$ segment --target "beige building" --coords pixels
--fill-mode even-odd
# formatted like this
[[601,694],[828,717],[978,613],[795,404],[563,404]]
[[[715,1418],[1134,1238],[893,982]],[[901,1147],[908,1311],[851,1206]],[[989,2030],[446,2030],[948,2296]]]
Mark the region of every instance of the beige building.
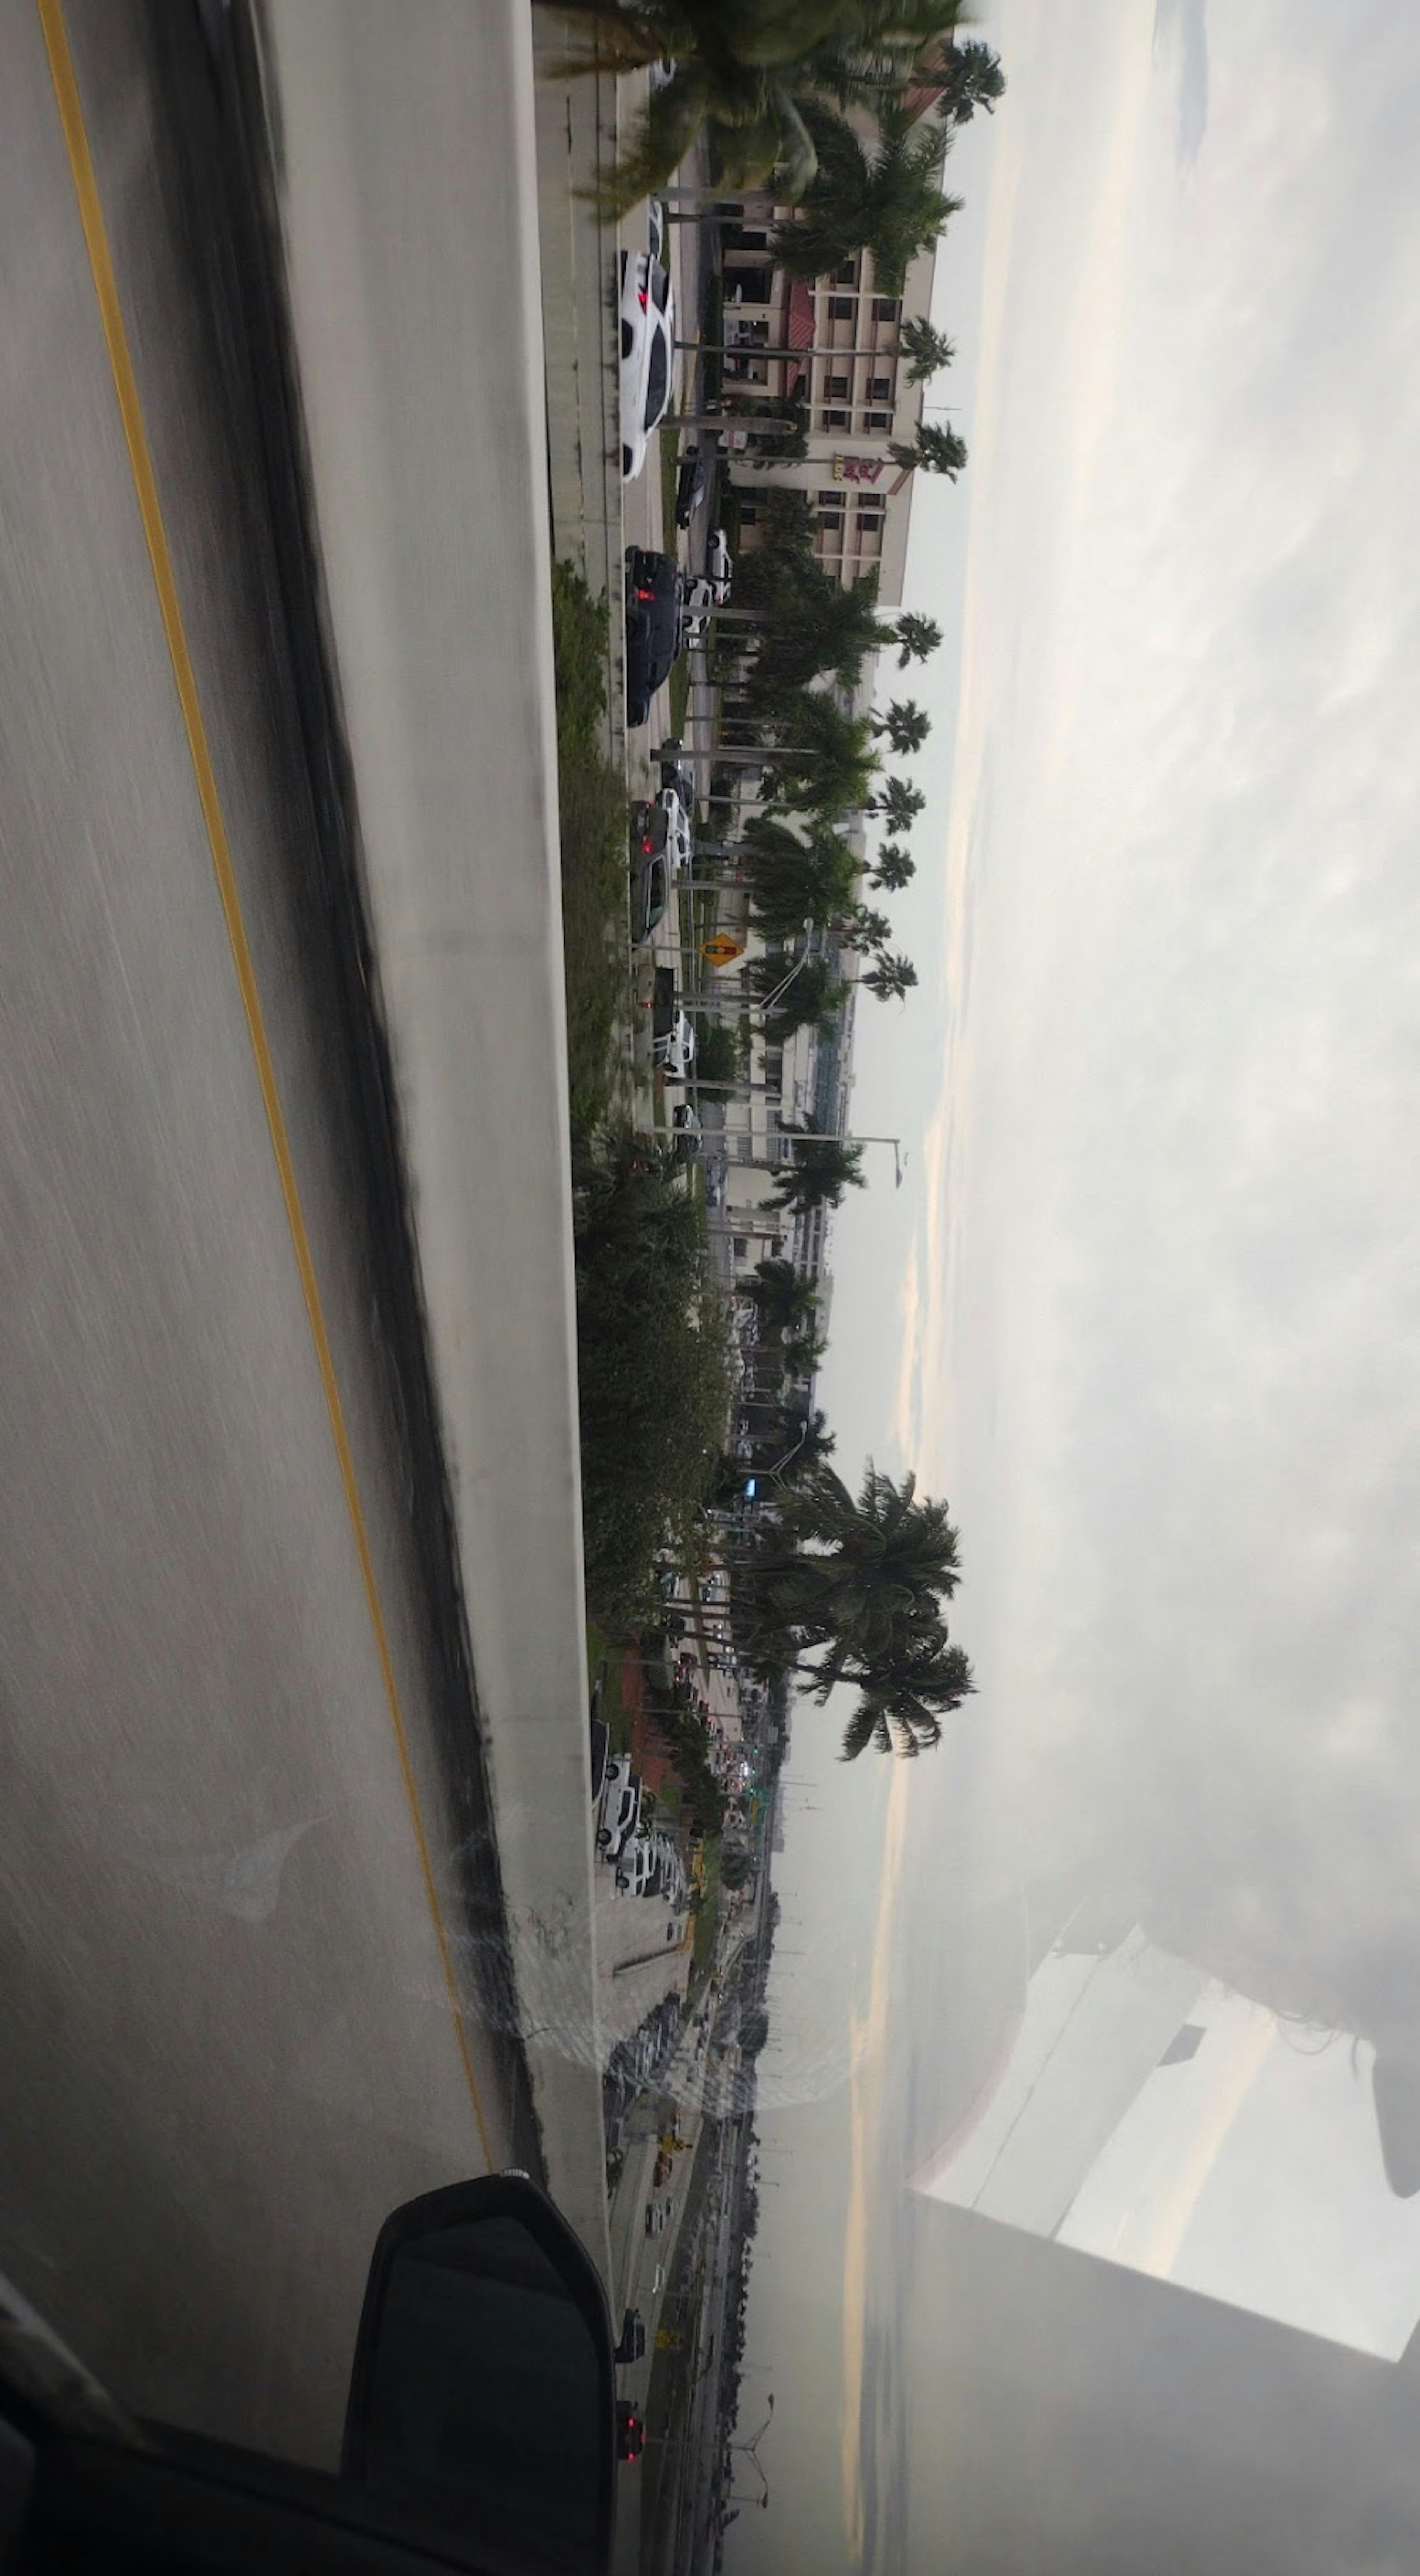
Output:
[[914,475],[892,459],[891,446],[911,444],[922,416],[924,387],[907,383],[908,362],[898,347],[902,319],[930,314],[935,244],[912,263],[901,298],[877,292],[870,253],[859,253],[832,276],[811,285],[791,281],[771,263],[768,232],[743,226],[726,232],[724,252],[725,390],[762,401],[767,420],[783,419],[802,406],[807,440],[805,458],[756,460],[752,426],[731,435],[730,476],[739,493],[743,543],[752,546],[757,503],[765,490],[783,486],[806,493],[816,513],[816,553],[847,586],[876,567],[879,599],[886,608],[901,606]]

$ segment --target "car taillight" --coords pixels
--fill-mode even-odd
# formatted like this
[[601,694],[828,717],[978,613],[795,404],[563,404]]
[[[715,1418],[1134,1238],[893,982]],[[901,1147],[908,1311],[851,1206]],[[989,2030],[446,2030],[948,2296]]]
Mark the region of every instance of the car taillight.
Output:
[[645,588],[638,588],[636,595],[638,600],[642,602],[651,602],[654,598],[653,590]]
[[642,287],[638,292],[638,299],[641,309],[646,310],[648,305],[648,297],[646,287]]
[[648,854],[651,853],[653,845],[650,837],[644,837],[642,844],[643,852]]

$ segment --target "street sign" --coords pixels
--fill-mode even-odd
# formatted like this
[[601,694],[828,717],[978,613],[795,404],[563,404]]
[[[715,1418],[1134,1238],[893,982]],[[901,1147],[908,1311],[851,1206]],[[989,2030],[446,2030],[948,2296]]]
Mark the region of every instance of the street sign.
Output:
[[744,954],[742,943],[723,931],[712,935],[702,943],[701,954],[709,964],[715,967],[725,967],[739,959]]

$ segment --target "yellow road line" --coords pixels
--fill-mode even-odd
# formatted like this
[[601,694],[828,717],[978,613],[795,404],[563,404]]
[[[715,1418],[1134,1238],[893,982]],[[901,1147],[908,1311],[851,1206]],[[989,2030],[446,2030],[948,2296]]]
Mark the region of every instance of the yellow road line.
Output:
[[221,809],[152,463],[60,0],[36,0],[169,653],[320,1375],[429,1908],[439,1949],[456,2040],[485,2162],[494,2163],[413,1772],[409,1745],[316,1275]]

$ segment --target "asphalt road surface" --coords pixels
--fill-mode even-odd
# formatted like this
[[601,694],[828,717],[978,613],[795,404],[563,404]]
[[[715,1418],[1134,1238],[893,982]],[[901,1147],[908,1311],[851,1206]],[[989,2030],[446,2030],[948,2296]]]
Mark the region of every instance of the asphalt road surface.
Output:
[[[409,2193],[531,2151],[521,2131],[516,2062],[496,2030],[497,1943],[473,1715],[444,1565],[401,1237],[351,985],[351,950],[303,739],[232,250],[202,195],[218,166],[200,37],[182,1],[67,0],[64,12],[192,661],[335,1366],[438,1900],[430,1902],[158,599],[35,0],[0,4],[0,1520],[0,2268],[132,2407],[320,2463],[333,2460],[368,2249],[384,2210]],[[469,2034],[464,2064],[436,1926],[442,1919]]]

